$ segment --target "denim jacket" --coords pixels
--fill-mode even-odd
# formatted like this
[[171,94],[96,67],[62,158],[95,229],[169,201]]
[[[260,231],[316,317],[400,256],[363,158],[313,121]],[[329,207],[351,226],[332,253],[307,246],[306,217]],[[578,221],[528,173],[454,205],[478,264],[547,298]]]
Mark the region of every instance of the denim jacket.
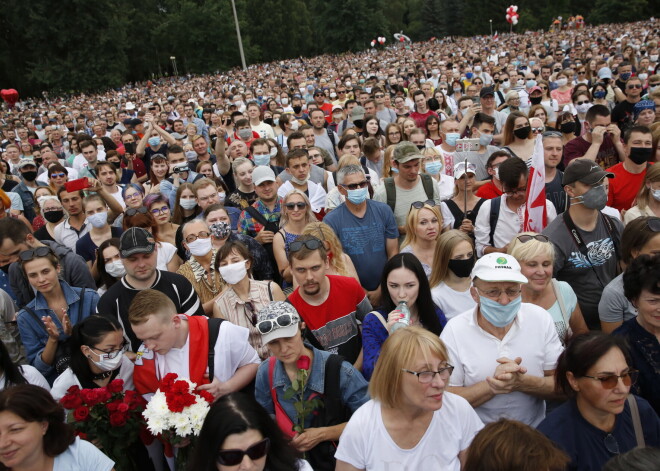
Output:
[[[60,340],[64,340],[69,337],[63,333],[63,328],[58,317],[48,306],[45,297],[38,291],[35,298],[26,305],[37,315],[37,319],[24,309],[20,310],[17,316],[17,321],[22,341],[26,351],[29,364],[35,367],[52,384],[56,376],[56,372],[53,365],[46,364],[41,358],[41,354],[45,347],[48,339],[48,335],[40,318],[49,315],[60,331]],[[59,281],[69,308],[68,313],[72,327],[95,312],[99,297],[96,291],[89,289],[85,290],[84,299],[79,299],[83,288],[72,287],[64,281]]]
[[[349,362],[343,361],[340,371],[340,388],[342,395],[342,402],[353,412],[369,400],[368,391],[368,384],[361,374]],[[313,393],[323,394],[325,389],[325,365],[330,353],[315,348],[306,344],[313,352],[313,359],[309,378],[305,388],[305,400]],[[293,400],[284,400],[284,392],[291,387],[291,382],[285,371],[283,364],[277,360],[273,374],[273,386],[276,390],[278,400],[286,413],[293,422],[297,424],[297,414],[295,410]],[[257,400],[271,415],[275,415],[275,409],[273,404],[269,382],[269,361],[265,360],[259,367],[256,378],[255,395]],[[310,427],[314,416],[310,414],[305,421],[305,427]]]

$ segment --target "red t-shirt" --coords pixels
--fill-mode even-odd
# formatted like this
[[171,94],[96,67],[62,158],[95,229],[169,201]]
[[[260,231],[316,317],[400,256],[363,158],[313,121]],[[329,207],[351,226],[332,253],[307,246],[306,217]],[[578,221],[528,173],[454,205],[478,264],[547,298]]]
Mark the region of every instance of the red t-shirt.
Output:
[[324,102],[322,106],[319,107],[324,113],[326,121],[329,123],[332,121],[332,111],[333,105],[331,104],[332,103]]
[[627,210],[631,208],[637,194],[643,183],[647,169],[645,168],[641,173],[637,174],[631,173],[624,168],[623,163],[619,163],[607,169],[607,171],[614,173],[615,177],[609,180],[608,205],[615,208],[620,211]]
[[487,183],[481,186],[477,191],[475,195],[481,198],[488,199],[492,199],[500,196],[504,193],[493,184],[492,180]]
[[415,121],[417,127],[424,130],[426,129],[426,119],[430,116],[439,116],[434,112],[430,110],[423,114],[416,112],[412,112],[409,117]]

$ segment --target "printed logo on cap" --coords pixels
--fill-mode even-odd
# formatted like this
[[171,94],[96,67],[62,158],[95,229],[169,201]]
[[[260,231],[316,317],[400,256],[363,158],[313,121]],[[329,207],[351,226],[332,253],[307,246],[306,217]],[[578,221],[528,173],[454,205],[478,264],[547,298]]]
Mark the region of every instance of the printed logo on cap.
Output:
[[499,257],[496,261],[497,264],[503,265],[507,263],[507,259],[503,257]]

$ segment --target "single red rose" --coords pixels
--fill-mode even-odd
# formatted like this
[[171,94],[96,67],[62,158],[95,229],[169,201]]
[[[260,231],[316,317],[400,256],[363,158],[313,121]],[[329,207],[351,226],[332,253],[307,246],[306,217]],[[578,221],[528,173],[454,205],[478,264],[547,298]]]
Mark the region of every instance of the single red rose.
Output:
[[74,419],[78,422],[86,421],[89,416],[90,411],[88,407],[84,406],[80,406],[74,410],[73,415]]
[[124,413],[126,413],[128,410],[129,412],[129,405],[124,403],[119,403],[117,407],[117,411]]
[[108,384],[106,388],[110,393],[117,393],[122,392],[123,388],[124,381],[121,379],[115,379]]
[[63,397],[60,402],[65,409],[71,410],[75,409],[83,404],[82,398],[81,398],[80,394],[76,392],[76,393],[72,394],[68,394]]
[[80,387],[76,385],[72,385],[67,391],[67,395],[77,393],[80,391]]
[[296,365],[298,369],[303,370],[308,370],[310,366],[311,362],[311,360],[308,356],[304,355],[300,357],[299,358]]

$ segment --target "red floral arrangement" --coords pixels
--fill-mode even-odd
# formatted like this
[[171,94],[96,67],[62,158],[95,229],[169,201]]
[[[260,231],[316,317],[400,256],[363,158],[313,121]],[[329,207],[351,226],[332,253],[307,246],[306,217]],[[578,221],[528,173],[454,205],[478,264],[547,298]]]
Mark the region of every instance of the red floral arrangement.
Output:
[[72,424],[78,436],[82,439],[91,441],[104,451],[116,464],[116,469],[120,471],[137,469],[131,457],[131,453],[127,453],[127,444],[136,443],[144,423],[142,415],[147,403],[136,391],[123,391],[124,383],[122,379],[115,379],[105,387],[90,389],[82,389],[77,386],[71,386],[59,401],[67,411],[67,421]]

